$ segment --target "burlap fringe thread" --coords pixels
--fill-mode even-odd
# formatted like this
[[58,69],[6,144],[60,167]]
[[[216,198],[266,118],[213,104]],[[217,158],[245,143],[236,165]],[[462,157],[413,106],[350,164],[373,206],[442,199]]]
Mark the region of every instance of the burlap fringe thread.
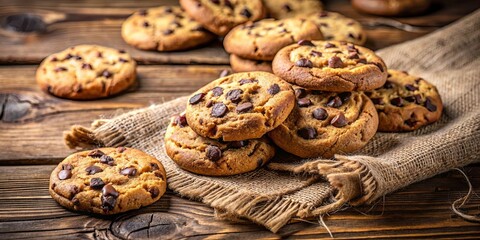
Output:
[[[267,166],[272,170],[285,171],[301,174],[317,175],[319,178],[313,178],[312,183],[321,179],[326,179],[336,191],[336,196],[331,198],[328,203],[324,203],[321,207],[316,208],[303,204],[284,199],[280,196],[272,198],[256,196],[231,188],[222,188],[203,180],[193,179],[189,176],[167,171],[169,188],[178,193],[182,196],[201,201],[216,209],[217,217],[232,220],[233,216],[240,216],[265,226],[272,232],[276,232],[294,216],[302,218],[316,217],[340,209],[344,204],[359,205],[364,203],[372,196],[376,186],[376,182],[366,167],[355,161],[352,157],[336,156],[336,160],[319,160],[306,163],[300,166],[289,166],[288,164],[272,163]],[[117,132],[95,131],[109,120],[98,120],[93,122],[91,128],[80,126],[72,126],[71,130],[64,134],[65,143],[71,148],[79,147],[85,149],[90,149],[102,146],[115,147],[125,145],[127,139]]]

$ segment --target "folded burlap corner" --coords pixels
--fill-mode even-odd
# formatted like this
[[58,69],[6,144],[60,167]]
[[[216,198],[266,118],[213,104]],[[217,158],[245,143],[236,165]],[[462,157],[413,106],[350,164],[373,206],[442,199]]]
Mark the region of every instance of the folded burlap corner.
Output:
[[90,128],[75,126],[65,134],[66,144],[72,148],[90,148],[102,146],[127,146],[140,149],[158,158],[164,164],[168,177],[168,187],[183,196],[203,202],[216,209],[216,216],[229,219],[245,218],[262,225],[275,232],[295,217],[313,217],[337,210],[345,204],[356,205],[369,204],[386,194],[416,182],[446,171],[480,161],[480,59],[480,9],[468,16],[445,28],[421,38],[377,51],[391,69],[407,70],[411,74],[421,76],[437,86],[444,104],[443,117],[436,123],[410,133],[378,133],[360,153],[347,156],[337,155],[334,160],[316,159],[298,159],[281,153],[265,168],[249,173],[228,177],[209,177],[196,175],[179,169],[165,153],[163,138],[170,116],[185,110],[186,97],[126,113],[113,118],[95,121]]

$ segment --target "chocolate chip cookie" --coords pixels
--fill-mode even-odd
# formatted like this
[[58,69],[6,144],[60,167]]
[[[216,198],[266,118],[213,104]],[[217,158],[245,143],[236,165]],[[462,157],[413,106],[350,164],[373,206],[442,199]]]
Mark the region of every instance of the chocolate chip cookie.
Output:
[[365,92],[370,98],[375,105],[379,116],[379,131],[394,132],[411,131],[436,121],[441,117],[443,107],[441,98],[435,86],[431,84],[422,78],[410,75],[406,72],[388,69],[389,74],[387,81],[382,87],[372,91]]
[[362,148],[375,135],[378,125],[378,116],[374,106],[370,99],[362,92],[344,92],[340,93],[324,92],[316,90],[309,90],[299,87],[294,87],[296,95],[297,103],[294,109],[285,122],[275,129],[267,134],[281,149],[304,158],[313,157],[320,157],[329,158],[336,154],[345,154],[353,152]]
[[79,45],[51,55],[44,60],[37,69],[36,76],[36,80],[41,89],[56,96],[64,98],[81,100],[102,98],[117,94],[131,86],[136,81],[136,62],[129,54],[123,51],[105,47],[93,45]]
[[253,23],[249,23],[238,26],[228,33],[224,40],[224,46],[226,51],[237,56],[248,59],[271,61],[279,50],[286,46],[296,42],[302,39],[313,40],[322,40],[323,36],[318,27],[313,22],[302,19],[285,19],[281,20],[265,19]]
[[186,13],[193,18],[207,29],[220,36],[225,36],[230,30],[236,26],[249,21],[256,21],[263,18],[267,14],[261,0],[180,0],[180,5],[185,9]]
[[365,13],[383,16],[407,16],[416,15],[424,12],[428,9],[431,4],[432,0],[352,0],[352,6],[356,9],[360,11]]
[[135,13],[126,20],[122,26],[122,38],[129,44],[140,49],[148,50],[167,51],[183,50],[202,45],[212,40],[215,36],[204,28],[197,22],[190,17],[178,6],[165,6],[142,10]]
[[260,138],[267,132],[273,129],[283,122],[287,118],[295,103],[295,98],[293,90],[289,84],[271,73],[263,72],[247,72],[233,74],[213,81],[200,89],[190,96],[187,104],[186,113],[186,118],[189,125],[195,132],[201,136],[214,139],[221,139],[224,141],[237,141]]
[[75,153],[69,156],[54,169],[50,177],[49,191],[52,198],[65,208],[78,211],[90,212],[104,215],[120,213],[149,205],[160,199],[166,190],[166,173],[161,163],[153,157],[139,150],[122,147],[117,148],[103,148]]
[[237,56],[231,53],[230,58],[230,63],[231,67],[234,72],[244,72],[259,71],[272,72],[271,61],[254,60],[246,59]]
[[311,15],[307,17],[307,19],[314,22],[321,30],[323,34],[325,40],[344,41],[352,43],[359,45],[363,45],[366,40],[366,35],[360,23],[354,19],[348,18],[338,13],[322,11]]
[[268,15],[273,18],[278,19],[290,18],[299,16],[302,17],[322,10],[323,6],[320,0],[263,0],[265,6],[267,10]]
[[225,176],[243,173],[251,171],[261,167],[273,157],[275,153],[275,149],[265,137],[257,139],[227,142],[220,141],[202,137],[195,133],[188,125],[186,118],[183,113],[178,116],[173,117],[171,122],[167,129],[165,136],[165,147],[168,155],[179,167],[188,171],[203,175],[214,176]]
[[285,80],[293,84],[310,89],[335,92],[354,91],[372,90],[381,86],[385,83],[387,76],[387,69],[385,64],[382,59],[369,49],[345,42],[337,41],[300,41],[296,44],[293,44],[284,48],[278,52],[273,61],[272,67],[275,74]]

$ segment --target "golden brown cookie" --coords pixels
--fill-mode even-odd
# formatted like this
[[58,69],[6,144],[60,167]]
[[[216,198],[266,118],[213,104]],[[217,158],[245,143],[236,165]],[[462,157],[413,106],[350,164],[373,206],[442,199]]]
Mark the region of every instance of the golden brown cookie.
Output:
[[335,92],[373,90],[381,86],[385,83],[387,76],[387,69],[385,64],[382,59],[369,49],[346,42],[334,41],[300,41],[296,44],[292,44],[284,48],[277,53],[272,64],[272,68],[275,74],[281,78],[293,84],[310,89]]
[[259,138],[269,131],[276,127],[286,119],[293,107],[295,98],[293,90],[289,84],[271,73],[263,72],[247,72],[233,74],[213,81],[192,94],[187,104],[186,113],[186,118],[190,127],[198,134],[204,137],[226,141],[238,141]]
[[120,147],[118,148],[103,148],[75,153],[69,156],[54,169],[50,177],[49,191],[51,196],[62,206],[71,210],[95,213],[104,215],[121,213],[149,205],[160,199],[166,190],[166,173],[161,163],[153,157],[141,151],[129,148]]
[[313,157],[320,157],[329,158],[336,154],[345,154],[354,152],[364,147],[369,140],[375,135],[378,125],[378,117],[374,105],[366,95],[361,92],[345,92],[341,93],[323,92],[315,90],[308,90],[298,87],[294,87],[297,99],[297,103],[294,109],[285,122],[268,134],[275,144],[286,151],[304,158]]
[[140,49],[148,50],[167,51],[183,50],[199,46],[211,41],[215,36],[202,27],[201,25],[186,14],[180,7],[174,6],[165,6],[142,10],[135,13],[126,20],[122,25],[122,38],[129,44]]
[[265,19],[253,23],[249,23],[238,26],[231,30],[224,39],[224,46],[226,51],[230,53],[246,59],[270,61],[274,58],[276,53],[282,48],[303,39],[310,40],[322,40],[323,36],[318,27],[313,22],[302,19],[285,19],[281,20]]
[[80,45],[66,49],[61,52],[53,54],[42,61],[36,72],[36,80],[41,89],[58,97],[81,100],[102,98],[117,94],[125,90],[135,82],[136,78],[136,62],[129,54],[123,51],[105,47],[93,45]]
[[272,72],[271,61],[254,60],[246,59],[237,56],[231,53],[230,58],[230,63],[231,67],[234,72],[244,72],[259,71]]
[[262,3],[261,0],[179,0],[180,4],[186,12],[188,14],[207,29],[220,36],[225,36],[230,30],[236,26],[249,21],[256,21],[265,17],[266,12]]
[[334,12],[330,12],[322,11],[308,16],[307,19],[315,23],[320,29],[323,34],[325,40],[344,41],[353,43],[359,45],[363,45],[366,41],[366,34],[363,29],[360,23],[354,19],[348,18],[338,13]]
[[303,17],[310,14],[317,12],[322,11],[323,6],[320,0],[263,0],[265,6],[267,10],[268,15],[276,19],[282,19],[296,17]]
[[188,171],[203,175],[212,176],[226,176],[249,172],[261,167],[273,157],[275,153],[275,149],[265,137],[258,139],[246,140],[230,142],[224,142],[202,137],[197,134],[189,127],[184,114],[173,117],[171,122],[167,129],[165,136],[165,147],[168,155],[179,167]]
[[365,13],[383,16],[409,16],[419,14],[425,12],[429,7],[432,1],[430,0],[351,0],[352,4],[354,8],[360,11]]
[[379,118],[379,131],[394,132],[411,131],[436,121],[441,117],[443,107],[441,98],[435,86],[423,79],[409,74],[406,72],[389,69],[388,71],[389,75],[387,81],[382,87],[372,91],[364,92],[370,97],[378,112]]

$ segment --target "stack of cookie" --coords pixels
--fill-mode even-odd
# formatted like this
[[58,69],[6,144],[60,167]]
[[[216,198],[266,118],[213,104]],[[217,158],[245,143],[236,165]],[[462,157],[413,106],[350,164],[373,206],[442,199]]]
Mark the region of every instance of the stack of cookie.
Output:
[[189,98],[185,113],[173,117],[165,135],[165,146],[167,154],[183,169],[199,174],[213,176],[222,176],[238,174],[254,170],[262,166],[274,156],[275,148],[264,134],[274,129],[284,122],[294,107],[295,103],[294,91],[288,83],[270,73],[262,72],[249,72],[233,74],[216,80],[199,89]]

